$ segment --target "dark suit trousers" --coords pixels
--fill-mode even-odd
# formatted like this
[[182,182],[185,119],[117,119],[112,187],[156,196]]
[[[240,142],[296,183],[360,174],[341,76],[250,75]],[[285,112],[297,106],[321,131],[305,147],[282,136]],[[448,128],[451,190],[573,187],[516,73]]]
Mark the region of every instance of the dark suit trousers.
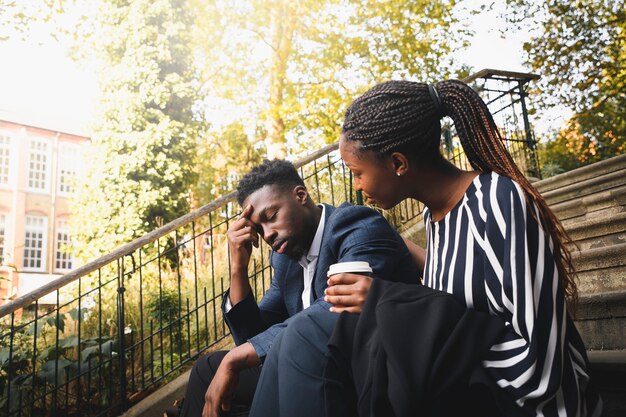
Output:
[[[356,409],[350,409],[356,402],[356,395],[347,368],[337,368],[335,363],[329,359],[328,343],[339,315],[326,310],[304,311],[291,319],[287,327],[277,336],[265,361],[249,417],[320,417],[320,410],[325,410],[325,417],[350,417],[356,415]],[[327,405],[333,407],[327,410]]]
[[[181,413],[181,417],[200,417],[205,404],[204,399],[206,391],[227,351],[218,351],[199,358],[195,363],[191,371]],[[232,413],[222,414],[225,416],[234,416],[245,415],[251,404],[261,371],[261,367],[255,367],[241,371],[239,377],[239,381],[232,404]]]

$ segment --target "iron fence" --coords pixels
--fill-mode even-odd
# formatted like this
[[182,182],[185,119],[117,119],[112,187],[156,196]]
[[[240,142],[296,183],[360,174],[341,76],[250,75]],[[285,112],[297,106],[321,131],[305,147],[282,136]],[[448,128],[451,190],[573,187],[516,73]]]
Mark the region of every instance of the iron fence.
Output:
[[[221,315],[221,302],[229,281],[229,264],[226,235],[229,224],[240,213],[231,193],[138,239],[34,292],[0,307],[0,416],[117,416],[157,387],[169,381],[201,354],[209,350],[230,345],[229,334]],[[488,73],[469,80],[484,94],[495,114],[505,118],[501,125],[516,161],[533,176],[537,171],[534,143],[524,107],[525,85],[530,80],[508,75]],[[345,201],[363,203],[352,186],[351,174],[339,157],[337,144],[332,144],[295,163],[315,200],[337,205]],[[248,271],[257,300],[264,294],[272,278],[272,271],[268,263],[269,247],[262,242],[256,250]],[[399,229],[421,222],[422,205],[416,201],[408,200],[383,215]],[[467,168],[467,162],[451,129],[442,139],[442,150],[457,165]],[[39,299],[51,293],[57,297],[54,305],[41,305]],[[515,113],[521,109],[523,124]]]

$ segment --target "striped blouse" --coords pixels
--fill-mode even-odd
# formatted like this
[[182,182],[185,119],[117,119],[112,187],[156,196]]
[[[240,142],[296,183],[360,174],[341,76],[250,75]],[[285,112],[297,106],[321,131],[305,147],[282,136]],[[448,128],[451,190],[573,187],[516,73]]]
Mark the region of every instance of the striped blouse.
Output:
[[453,294],[469,307],[503,318],[507,324],[508,332],[500,342],[492,347],[482,364],[498,384],[515,399],[518,405],[531,415],[546,416],[594,416],[602,414],[602,403],[594,390],[586,390],[588,380],[586,355],[583,343],[566,311],[563,289],[559,282],[557,269],[552,252],[553,242],[529,211],[537,211],[536,206],[527,204],[522,188],[509,178],[493,173],[483,173],[475,178],[458,204],[441,221],[433,222],[427,209],[424,213],[428,239],[424,282],[426,286]]

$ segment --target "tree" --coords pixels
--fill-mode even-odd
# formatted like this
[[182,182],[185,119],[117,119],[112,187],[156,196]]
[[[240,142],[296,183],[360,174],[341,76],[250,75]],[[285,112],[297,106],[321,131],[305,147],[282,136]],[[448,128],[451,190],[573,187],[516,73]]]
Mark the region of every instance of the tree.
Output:
[[62,2],[58,3],[54,1],[48,2],[29,2],[10,0],[0,0],[0,41],[6,40],[14,36],[23,36],[30,30],[35,23],[50,22],[53,18],[62,8]]
[[82,258],[92,258],[115,248],[154,229],[162,220],[168,222],[188,212],[190,188],[196,177],[193,164],[197,139],[206,128],[204,120],[193,110],[199,99],[188,33],[193,19],[185,0],[101,0],[92,24],[94,31],[85,45],[97,54],[100,61],[101,111],[95,129],[88,171],[80,180],[73,206],[73,235]]
[[197,204],[199,205],[208,203],[213,200],[232,192],[235,188],[241,174],[262,162],[262,156],[266,151],[261,147],[256,147],[249,138],[240,122],[234,122],[219,131],[210,134],[203,146],[199,147],[196,163],[196,167],[198,174],[198,180],[193,189],[198,199]]
[[337,140],[340,121],[348,102],[373,84],[394,77],[415,77],[426,81],[444,78],[454,71],[454,66],[444,58],[448,52],[462,44],[467,31],[450,29],[457,21],[452,11],[458,1],[454,0],[417,1],[407,2],[396,0],[305,0],[296,2],[285,0],[248,0],[244,1],[216,0],[208,2],[197,0],[196,15],[203,24],[197,38],[205,59],[205,85],[208,96],[229,100],[244,109],[241,113],[249,120],[259,120],[259,125],[250,127],[248,121],[242,118],[248,129],[261,131],[270,157],[305,152],[323,143]]
[[535,26],[540,35],[525,44],[528,64],[543,77],[538,84],[542,93],[540,105],[546,107],[565,105],[575,112],[573,117],[559,134],[558,141],[569,143],[568,147],[582,152],[576,159],[583,164],[625,152],[626,142],[626,81],[626,9],[622,0],[546,0],[539,2],[527,0],[508,0],[516,13],[511,19],[522,26]]

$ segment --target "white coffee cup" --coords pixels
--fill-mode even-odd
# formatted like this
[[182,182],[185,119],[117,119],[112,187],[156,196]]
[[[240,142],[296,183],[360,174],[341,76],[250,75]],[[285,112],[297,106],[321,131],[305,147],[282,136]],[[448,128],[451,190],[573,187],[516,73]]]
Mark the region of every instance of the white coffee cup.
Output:
[[353,261],[351,262],[343,262],[337,263],[330,265],[327,274],[328,278],[329,277],[336,274],[343,273],[351,273],[365,275],[372,275],[373,271],[368,262],[364,261]]

